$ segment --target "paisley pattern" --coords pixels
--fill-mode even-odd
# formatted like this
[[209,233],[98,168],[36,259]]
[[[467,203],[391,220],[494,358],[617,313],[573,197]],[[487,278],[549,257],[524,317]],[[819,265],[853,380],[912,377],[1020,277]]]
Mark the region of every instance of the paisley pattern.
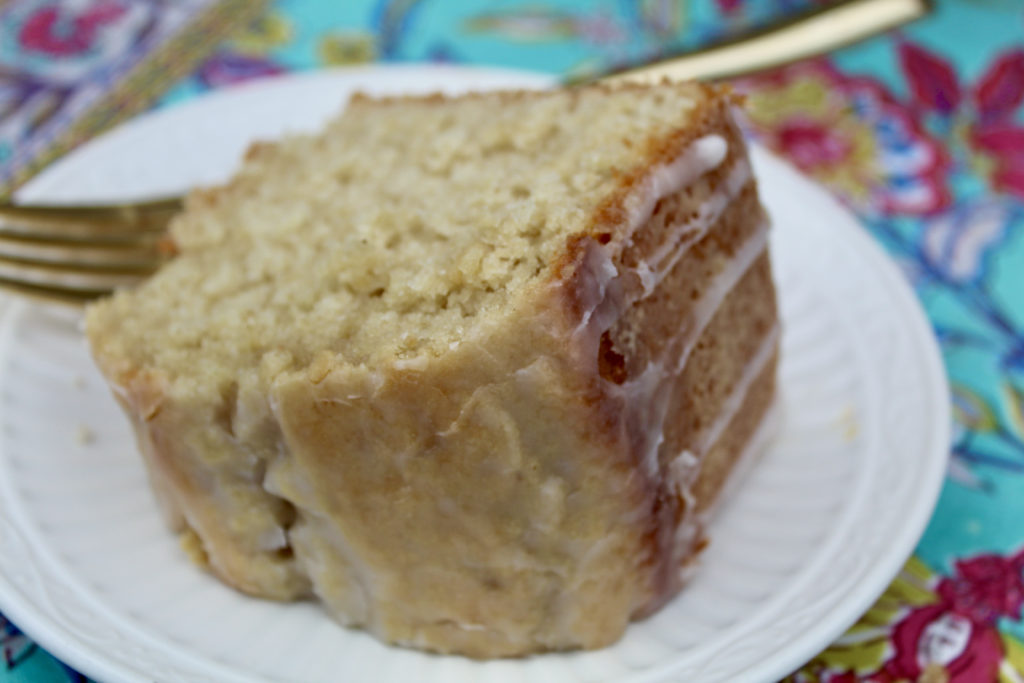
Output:
[[49,162],[108,127],[144,109],[176,79],[188,73],[221,41],[234,20],[249,18],[261,9],[262,3],[239,0],[179,0],[171,4],[160,0],[14,0],[0,4],[0,199]]
[[[750,133],[830,189],[855,211],[901,266],[923,302],[942,345],[952,387],[956,425],[948,479],[936,513],[915,554],[885,594],[844,637],[790,678],[795,682],[940,680],[961,682],[1024,681],[1024,579],[1024,498],[1024,177],[1024,6],[1001,0],[938,0],[933,15],[907,28],[834,53],[735,83],[747,98],[745,124]],[[207,37],[232,29],[229,40],[197,43],[179,53],[188,69],[160,74],[113,109],[122,116],[162,92],[160,107],[217,87],[280,72],[374,61],[447,61],[519,67],[575,76],[701,44],[819,4],[822,0],[747,0],[527,1],[445,3],[434,0],[362,0],[344,3],[278,0],[265,11],[206,26]],[[154,0],[10,0],[0,6],[0,182],[26,178],[47,145],[57,145],[86,107],[81,96],[102,72],[112,83],[129,69],[159,58],[159,48],[205,8],[231,4],[200,0],[178,2],[180,24],[171,24],[166,3]],[[66,680],[76,675],[55,663],[7,621],[0,619],[0,681],[23,680],[32,666],[32,680]]]

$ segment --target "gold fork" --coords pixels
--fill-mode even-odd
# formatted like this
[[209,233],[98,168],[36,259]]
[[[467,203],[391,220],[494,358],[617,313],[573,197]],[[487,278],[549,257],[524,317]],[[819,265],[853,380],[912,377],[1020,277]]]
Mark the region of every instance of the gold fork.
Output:
[[0,206],[0,287],[23,294],[66,303],[81,304],[123,286],[131,286],[149,274],[174,253],[166,232],[169,221],[183,206],[179,197],[118,206]]
[[[0,203],[0,287],[26,295],[64,303],[82,304],[119,288],[137,283],[174,254],[166,232],[168,222],[183,206],[180,197],[113,206],[23,206]],[[773,25],[681,56],[604,76],[604,81],[653,81],[663,79],[717,79],[758,71],[838,48],[921,17],[930,10],[930,0],[842,0]]]

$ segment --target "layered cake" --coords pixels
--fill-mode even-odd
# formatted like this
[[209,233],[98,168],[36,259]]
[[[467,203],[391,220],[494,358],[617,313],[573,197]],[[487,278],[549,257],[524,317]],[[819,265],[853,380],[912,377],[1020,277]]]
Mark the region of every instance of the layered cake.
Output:
[[483,658],[608,645],[620,637],[629,621],[654,612],[681,588],[686,569],[704,543],[705,514],[752,442],[772,403],[779,332],[763,214],[729,92],[701,84],[651,86],[590,86],[567,90],[383,99],[356,97],[322,133],[254,146],[229,184],[192,194],[171,233],[179,255],[142,285],[97,303],[86,314],[92,352],[134,427],[158,501],[196,560],[233,587],[252,595],[281,600],[319,599],[342,624],[364,628],[388,643]]

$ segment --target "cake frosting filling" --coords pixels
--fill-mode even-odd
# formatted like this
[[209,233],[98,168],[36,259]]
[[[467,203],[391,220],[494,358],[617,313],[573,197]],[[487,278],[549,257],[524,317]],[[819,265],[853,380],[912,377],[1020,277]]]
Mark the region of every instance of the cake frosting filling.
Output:
[[641,184],[642,189],[634,194],[632,203],[627,199],[627,205],[632,204],[634,208],[630,211],[626,233],[630,237],[634,231],[649,220],[659,199],[672,195],[687,187],[697,179],[718,166],[724,161],[728,152],[728,144],[721,135],[711,134],[694,140],[674,160],[657,166],[650,171]]
[[743,402],[752,384],[763,372],[778,351],[781,329],[777,324],[765,337],[755,354],[744,367],[742,376],[735,384],[720,413],[713,423],[706,430],[696,447],[698,452],[705,453],[718,441],[728,424],[733,420],[740,410]]
[[691,246],[700,240],[718,219],[725,208],[749,182],[752,176],[749,164],[745,161],[738,161],[731,169],[723,187],[717,191],[700,207],[696,217],[687,220],[668,229],[667,234],[669,238],[663,246],[650,257],[653,267],[646,261],[641,261],[638,267],[638,274],[643,285],[645,295],[650,294],[667,272],[671,271]]

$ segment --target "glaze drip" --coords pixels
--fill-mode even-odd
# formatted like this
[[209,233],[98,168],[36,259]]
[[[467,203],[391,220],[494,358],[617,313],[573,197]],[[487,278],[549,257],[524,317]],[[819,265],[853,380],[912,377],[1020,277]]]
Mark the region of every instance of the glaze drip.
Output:
[[[702,521],[694,515],[693,487],[703,458],[739,410],[750,387],[772,358],[778,343],[779,329],[770,330],[747,365],[713,424],[705,430],[698,442],[662,465],[658,455],[665,438],[665,424],[673,387],[685,367],[698,341],[722,303],[767,248],[768,226],[766,221],[732,253],[727,263],[708,281],[672,340],[637,373],[623,381],[599,380],[600,390],[619,415],[619,433],[637,458],[638,473],[644,478],[646,494],[626,522],[648,524],[653,541],[652,594],[637,608],[636,615],[649,613],[679,585],[683,561],[690,556],[700,541]],[[689,250],[711,232],[733,200],[752,182],[751,168],[745,158],[738,158],[709,197],[703,201],[695,215],[672,223],[665,231],[664,238],[632,268],[623,267],[614,260],[623,246],[587,240],[578,264],[575,302],[581,312],[570,335],[574,358],[597,377],[601,339],[633,304],[654,294]],[[719,135],[699,138],[673,162],[656,168],[638,187],[633,199],[626,201],[628,221],[619,233],[627,245],[655,212],[659,201],[682,191],[709,172],[719,167],[728,155],[728,143]],[[640,287],[626,288],[630,277],[640,282]]]

